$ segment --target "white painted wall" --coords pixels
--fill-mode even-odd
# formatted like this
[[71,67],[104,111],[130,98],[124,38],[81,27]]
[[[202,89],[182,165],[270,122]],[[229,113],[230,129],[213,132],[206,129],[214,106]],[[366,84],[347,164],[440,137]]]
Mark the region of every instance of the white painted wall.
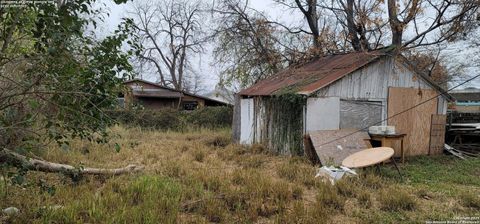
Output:
[[339,130],[340,108],[340,97],[323,97],[321,98],[307,98],[306,115],[306,131],[331,130]]
[[240,139],[240,143],[243,144],[252,144],[253,142],[254,134],[253,130],[254,120],[254,100],[250,98],[251,99],[241,99],[240,103],[241,105],[241,110]]

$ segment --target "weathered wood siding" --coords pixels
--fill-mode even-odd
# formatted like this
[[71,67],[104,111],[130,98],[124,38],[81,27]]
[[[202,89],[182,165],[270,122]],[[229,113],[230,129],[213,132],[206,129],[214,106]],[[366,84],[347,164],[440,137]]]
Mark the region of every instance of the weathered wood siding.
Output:
[[388,97],[388,87],[410,87],[426,89],[431,89],[431,87],[423,80],[418,77],[411,71],[401,64],[395,63],[394,59],[388,57],[384,57],[377,62],[372,63],[369,65],[354,72],[326,87],[318,91],[316,95],[323,97],[330,97],[335,96],[344,99],[382,99],[386,100]]
[[232,138],[235,143],[240,143],[241,125],[241,98],[239,95],[235,95],[235,101],[233,109],[232,129]]

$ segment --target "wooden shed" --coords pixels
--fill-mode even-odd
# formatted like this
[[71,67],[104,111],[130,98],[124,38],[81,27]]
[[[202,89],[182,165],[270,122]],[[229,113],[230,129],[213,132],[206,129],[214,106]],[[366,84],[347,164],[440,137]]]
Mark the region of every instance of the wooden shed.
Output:
[[184,110],[192,110],[206,106],[226,106],[230,104],[199,95],[177,90],[144,80],[140,79],[132,79],[124,83],[128,88],[125,94],[119,97],[119,101],[122,100],[124,106],[129,106],[137,104],[149,109],[174,108]]
[[[387,49],[368,52],[359,52],[321,57],[304,64],[290,67],[269,78],[262,80],[239,93],[236,102],[234,116],[234,138],[242,144],[263,143],[276,152],[284,154],[304,154],[303,134],[326,130],[341,130],[348,135],[348,130],[360,130],[365,131],[372,125],[391,125],[396,127],[396,131],[407,134],[405,141],[406,155],[420,155],[442,153],[443,139],[434,130],[438,122],[444,122],[447,109],[447,101],[451,100],[451,96],[424,74],[419,72],[401,55],[393,56]],[[437,145],[435,149],[431,149],[433,144]]]

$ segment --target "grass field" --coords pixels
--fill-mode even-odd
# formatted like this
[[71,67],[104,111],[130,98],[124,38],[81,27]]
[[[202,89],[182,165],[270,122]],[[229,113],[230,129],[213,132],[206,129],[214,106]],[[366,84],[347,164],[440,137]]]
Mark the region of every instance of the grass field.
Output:
[[[44,152],[43,157],[48,160],[68,164],[110,168],[121,167],[131,164],[144,164],[146,169],[143,173],[106,178],[96,177],[86,177],[75,182],[59,174],[28,172],[27,183],[20,186],[0,183],[0,208],[15,206],[21,210],[17,216],[0,216],[0,222],[13,223],[207,223],[211,222],[232,223],[416,223],[431,220],[455,220],[462,217],[480,217],[480,159],[473,159],[464,161],[450,156],[420,157],[408,159],[406,164],[401,166],[405,179],[401,182],[391,165],[383,166],[379,174],[373,170],[363,170],[358,178],[344,179],[333,186],[314,178],[317,167],[312,166],[302,158],[271,155],[261,146],[246,147],[230,144],[229,130],[212,131],[207,130],[182,133],[150,131],[130,128],[115,127],[111,129],[115,136],[109,144],[102,145],[76,140],[71,143],[71,149],[67,150],[54,146]],[[122,149],[117,153],[113,143],[119,143]]]

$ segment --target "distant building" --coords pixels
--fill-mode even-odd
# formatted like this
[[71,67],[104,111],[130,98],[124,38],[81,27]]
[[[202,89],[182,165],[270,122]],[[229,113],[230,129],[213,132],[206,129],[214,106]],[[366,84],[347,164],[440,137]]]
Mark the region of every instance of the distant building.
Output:
[[206,97],[232,105],[234,104],[234,92],[231,91],[223,87],[221,87],[217,85],[214,90],[204,95],[206,96]]
[[120,105],[123,107],[135,106],[136,105],[141,106],[147,109],[153,109],[172,108],[184,110],[194,110],[206,106],[227,106],[228,104],[217,100],[183,91],[176,90],[172,88],[163,86],[155,83],[140,79],[135,79],[124,82],[124,84],[129,87],[128,91],[120,96],[118,100]]
[[471,87],[463,90],[456,90],[451,92],[451,94],[456,100],[452,107],[451,106],[451,110],[462,113],[480,113],[480,89],[474,88],[475,87]]

